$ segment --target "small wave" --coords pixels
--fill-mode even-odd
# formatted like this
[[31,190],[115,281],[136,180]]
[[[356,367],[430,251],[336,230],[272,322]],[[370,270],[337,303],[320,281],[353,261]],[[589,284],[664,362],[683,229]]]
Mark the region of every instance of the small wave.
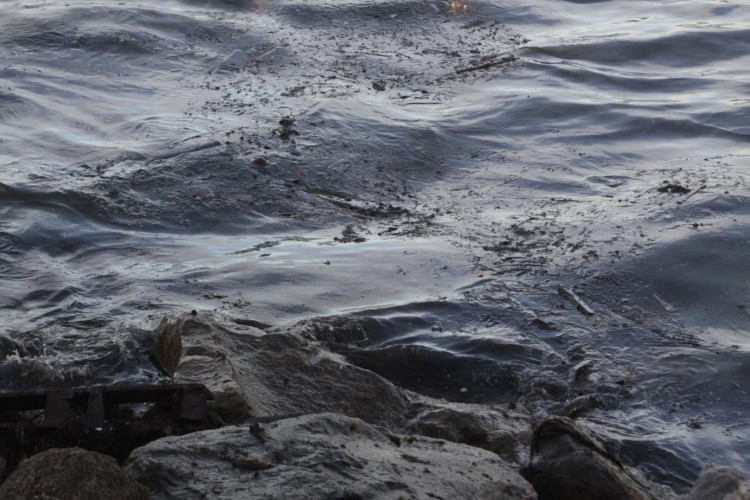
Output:
[[16,118],[31,112],[31,108],[35,105],[29,100],[12,93],[2,92],[0,90],[0,119],[7,119]]
[[610,66],[615,65],[621,68],[634,68],[646,65],[663,68],[685,68],[698,67],[722,61],[736,60],[744,58],[750,53],[750,29],[731,29],[729,30],[694,30],[678,32],[647,39],[627,39],[625,34],[609,35],[598,41],[582,40],[578,43],[567,43],[563,45],[535,46],[527,46],[522,53],[529,57],[552,57],[563,60],[585,61]]

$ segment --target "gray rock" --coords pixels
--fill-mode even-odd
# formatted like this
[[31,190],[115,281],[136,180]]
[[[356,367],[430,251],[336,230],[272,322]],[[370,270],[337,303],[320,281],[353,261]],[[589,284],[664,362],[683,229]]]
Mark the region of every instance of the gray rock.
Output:
[[631,500],[662,499],[671,495],[648,481],[637,471],[626,467],[606,451],[604,447],[578,427],[572,420],[562,417],[553,417],[546,420],[535,429],[532,442],[531,459],[529,464],[521,473],[534,485],[540,499],[575,500]]
[[126,472],[121,469],[113,458],[97,453],[75,448],[48,450],[22,462],[16,470],[0,487],[0,499],[22,499],[41,498],[63,500],[148,500],[148,491],[132,479]]
[[750,475],[733,468],[724,466],[710,466],[705,468],[691,490],[688,494],[680,497],[680,500],[750,500]]
[[267,425],[234,426],[155,441],[134,451],[127,469],[140,482],[148,486],[154,499],[173,498],[190,499],[196,498],[236,499],[368,498],[521,499],[537,498],[532,487],[497,456],[485,450],[428,438],[396,436],[383,429],[343,415],[324,413],[280,420]]
[[204,383],[214,394],[213,409],[226,419],[234,420],[252,416],[284,416],[321,412],[335,412],[363,419],[368,422],[396,429],[401,428],[405,423],[408,401],[403,392],[391,383],[372,372],[350,365],[339,356],[316,347],[296,335],[285,333],[267,333],[251,327],[239,333],[225,328],[204,317],[186,315],[174,321],[174,327],[181,337],[182,347],[182,359],[175,373],[176,381]]
[[164,317],[155,332],[155,356],[159,366],[166,374],[172,377],[180,363],[182,355],[182,348],[181,335],[177,326],[177,322]]
[[[531,436],[531,420],[529,412],[523,406],[514,404],[488,405],[450,402],[421,395],[407,390],[407,394],[412,404],[409,412],[410,418],[404,432],[418,434],[483,448],[494,452],[506,460],[519,464],[527,462]],[[371,346],[389,337],[392,327],[373,317],[345,316],[328,316],[306,319],[286,327],[284,331],[291,332],[308,340],[319,343],[327,349],[344,354]]]
[[479,447],[493,452],[505,460],[517,464],[521,464],[527,461],[531,438],[531,420],[529,412],[523,407],[518,405],[488,405],[456,403],[421,397],[414,403],[418,413],[407,424],[407,432]]

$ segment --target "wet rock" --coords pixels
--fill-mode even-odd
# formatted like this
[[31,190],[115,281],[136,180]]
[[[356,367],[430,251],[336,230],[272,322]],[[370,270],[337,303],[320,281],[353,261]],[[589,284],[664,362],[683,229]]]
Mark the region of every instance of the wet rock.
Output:
[[268,160],[267,160],[263,157],[256,157],[252,162],[252,164],[258,167],[264,167],[268,166]]
[[750,500],[750,475],[749,475],[731,467],[721,466],[710,466],[705,468],[689,493],[686,495],[678,497],[681,500]]
[[263,440],[257,437],[258,431],[246,426],[235,426],[178,437],[161,439],[134,451],[127,469],[138,481],[148,486],[154,499],[171,498],[259,498],[270,499],[323,498],[411,498],[532,499],[537,497],[530,485],[499,458],[486,450],[421,437],[396,439],[385,430],[343,415],[324,413],[279,420],[263,427]]
[[175,321],[164,317],[155,332],[156,344],[155,349],[156,365],[169,376],[173,376],[180,362],[182,355],[182,344],[180,332],[176,325]]
[[626,467],[604,449],[599,443],[576,426],[572,420],[562,417],[551,417],[535,428],[532,443],[530,464],[521,472],[534,486],[541,499],[574,500],[626,500],[639,500],[665,498],[666,493],[650,483],[636,471]]
[[204,383],[214,394],[213,409],[226,419],[231,420],[254,416],[292,415],[328,411],[340,413],[392,428],[400,428],[405,422],[408,400],[401,390],[372,372],[348,364],[340,357],[310,344],[298,336],[287,333],[268,333],[247,326],[244,332],[235,332],[221,326],[202,315],[197,317],[184,316],[174,321],[174,327],[182,338],[183,358],[175,374],[176,381]]
[[494,452],[506,461],[518,464],[526,463],[531,437],[530,413],[524,408],[516,405],[486,405],[451,403],[422,397],[420,402],[414,404],[418,409],[416,415],[409,422],[407,428],[408,432],[478,447]]
[[121,469],[112,457],[76,448],[51,449],[22,462],[19,467],[0,487],[0,499],[17,499],[38,498],[62,500],[99,500],[105,498],[109,500],[147,500],[149,496],[147,490],[132,479],[126,472]]

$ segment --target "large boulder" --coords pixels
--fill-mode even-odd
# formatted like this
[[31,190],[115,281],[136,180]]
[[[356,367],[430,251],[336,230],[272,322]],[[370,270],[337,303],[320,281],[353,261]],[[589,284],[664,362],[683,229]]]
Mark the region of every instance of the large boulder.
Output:
[[77,448],[50,449],[22,462],[16,470],[0,487],[0,498],[7,500],[41,498],[51,500],[148,500],[149,496],[147,490],[136,482],[118,466],[117,462],[111,457]]
[[655,500],[670,497],[669,493],[657,487],[648,481],[637,471],[624,466],[599,443],[581,429],[570,419],[563,417],[551,417],[543,422],[535,429],[533,437],[530,462],[522,473],[534,486],[540,499],[571,500]]
[[680,497],[680,500],[750,500],[750,475],[733,468],[725,466],[710,466],[705,468],[691,490],[688,494]]
[[179,322],[172,321],[168,318],[164,317],[158,326],[155,333],[154,358],[154,364],[163,372],[172,378],[178,367],[182,357],[182,341],[181,334],[178,327]]
[[176,381],[203,383],[215,394],[214,409],[228,421],[254,416],[285,416],[321,412],[341,413],[395,429],[403,426],[409,403],[404,393],[392,384],[374,373],[351,365],[339,356],[310,344],[299,336],[287,333],[266,333],[261,330],[247,327],[241,332],[230,330],[202,316],[186,315],[177,319],[162,322],[159,329],[181,337],[182,358],[173,375]]
[[534,499],[536,495],[532,487],[497,456],[486,450],[423,437],[410,437],[395,435],[382,428],[370,425],[361,420],[337,414],[323,413],[280,420],[266,425],[255,424],[230,427],[161,439],[135,450],[127,469],[140,482],[149,488],[154,499],[242,498],[247,499],[367,498]]

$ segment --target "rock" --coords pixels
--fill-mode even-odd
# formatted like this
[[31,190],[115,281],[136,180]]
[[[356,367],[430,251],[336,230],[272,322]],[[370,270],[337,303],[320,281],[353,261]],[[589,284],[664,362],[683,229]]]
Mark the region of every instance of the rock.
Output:
[[681,500],[750,500],[750,475],[733,468],[724,466],[710,466],[705,468],[689,493],[686,495],[678,497]]
[[252,416],[284,416],[322,412],[340,413],[394,429],[402,428],[409,402],[403,392],[388,381],[369,371],[350,365],[339,356],[323,350],[292,334],[286,333],[267,333],[249,326],[242,332],[231,331],[202,316],[194,317],[185,315],[174,322],[174,327],[182,338],[183,358],[175,374],[175,379],[181,382],[203,383],[214,393],[215,399],[212,408],[227,420],[235,420]]
[[530,414],[523,407],[515,405],[484,405],[446,402],[422,397],[415,404],[418,413],[408,423],[407,432],[479,447],[493,452],[505,460],[517,464],[525,463],[528,458],[528,451],[531,440],[531,431]]
[[553,417],[544,421],[535,429],[532,441],[531,458],[529,465],[521,472],[535,488],[540,499],[574,500],[626,500],[662,499],[667,495],[640,475],[637,471],[627,468],[605,450],[599,443],[576,426],[572,420],[562,417]]
[[[529,412],[523,406],[515,404],[491,405],[449,402],[445,400],[432,398],[410,391],[405,391],[411,402],[410,417],[404,432],[480,447],[494,452],[507,461],[521,465],[527,461],[531,438],[531,421]],[[311,318],[300,321],[284,329],[336,352],[345,354],[368,348],[389,338],[395,326],[384,320],[370,317],[341,315]]]
[[126,472],[121,469],[112,457],[76,448],[50,449],[21,463],[17,470],[0,486],[0,499],[24,499],[39,498],[63,500],[148,500],[149,496],[145,488],[134,481]]
[[499,458],[485,450],[428,438],[396,436],[383,429],[340,414],[323,413],[280,420],[267,425],[235,426],[162,439],[135,450],[127,468],[141,483],[148,486],[154,499],[233,498],[254,499],[361,498],[532,499],[537,497],[530,485]]
[[180,362],[182,355],[182,344],[180,332],[175,321],[164,317],[155,332],[156,343],[155,350],[155,357],[158,362],[157,366],[168,375],[172,377]]

